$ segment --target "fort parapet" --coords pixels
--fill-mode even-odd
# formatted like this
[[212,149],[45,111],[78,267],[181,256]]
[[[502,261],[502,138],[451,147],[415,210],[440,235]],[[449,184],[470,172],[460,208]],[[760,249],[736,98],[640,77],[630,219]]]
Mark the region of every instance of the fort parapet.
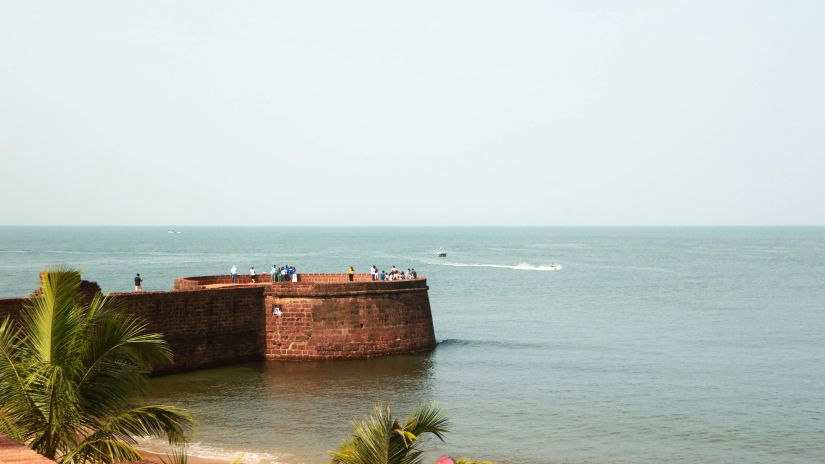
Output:
[[[328,360],[372,357],[430,351],[436,346],[426,278],[391,281],[372,281],[370,274],[356,274],[351,282],[346,274],[300,274],[297,282],[270,283],[268,275],[258,275],[259,283],[252,282],[249,276],[238,276],[238,283],[232,284],[228,276],[201,276],[176,279],[171,292],[111,293],[122,301],[129,311],[146,319],[150,330],[164,334],[175,355],[174,365],[157,367],[156,372],[174,372],[258,360]],[[0,317],[17,315],[22,307],[23,299],[0,299]],[[86,283],[86,288],[96,288],[95,283]]]

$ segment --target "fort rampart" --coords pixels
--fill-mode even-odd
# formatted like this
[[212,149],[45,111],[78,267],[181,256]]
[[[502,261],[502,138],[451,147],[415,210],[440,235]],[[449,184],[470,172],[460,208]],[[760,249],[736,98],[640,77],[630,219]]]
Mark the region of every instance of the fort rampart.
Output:
[[[202,276],[176,279],[171,292],[111,293],[123,301],[129,311],[147,320],[150,330],[163,333],[175,355],[174,365],[157,367],[156,372],[167,373],[263,359],[278,360],[324,360],[371,357],[427,351],[434,349],[435,340],[426,278],[394,281],[372,281],[368,274],[357,274],[351,282],[345,274],[300,274],[297,282],[270,283],[268,275],[258,276],[259,282],[252,283],[249,276],[240,276],[237,283],[231,284],[229,276]],[[0,318],[18,315],[25,299],[0,299]],[[85,287],[96,288],[89,282]]]

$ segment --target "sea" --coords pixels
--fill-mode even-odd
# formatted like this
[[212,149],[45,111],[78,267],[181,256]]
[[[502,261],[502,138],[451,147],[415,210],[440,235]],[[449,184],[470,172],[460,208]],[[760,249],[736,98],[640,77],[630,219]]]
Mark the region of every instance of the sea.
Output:
[[[328,450],[335,449],[351,433],[351,421],[370,413],[376,404],[390,404],[394,413],[403,419],[416,405],[434,401],[451,420],[445,441],[426,440],[425,463],[445,454],[504,463],[542,464],[669,463],[825,463],[825,227],[762,227],[348,228],[135,227],[0,227],[0,296],[24,296],[37,286],[37,273],[49,265],[64,264],[80,268],[86,279],[99,282],[104,291],[130,291],[135,273],[142,273],[145,290],[169,290],[175,277],[228,273],[231,265],[265,271],[272,265],[294,264],[300,272],[345,272],[350,265],[365,273],[373,263],[381,269],[410,268],[427,277],[438,346],[432,353],[364,360],[325,362],[261,362],[154,378],[151,401],[183,406],[198,420],[189,453],[253,463],[315,464],[329,462]],[[449,254],[444,259],[435,257],[441,247]],[[147,449],[163,444],[143,442]]]

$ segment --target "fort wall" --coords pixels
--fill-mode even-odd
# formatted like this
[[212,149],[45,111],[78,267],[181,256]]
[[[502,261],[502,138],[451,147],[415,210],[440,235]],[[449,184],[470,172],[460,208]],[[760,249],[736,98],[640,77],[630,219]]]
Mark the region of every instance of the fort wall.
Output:
[[[366,280],[351,282],[333,281],[270,286],[265,289],[267,313],[266,318],[266,358],[299,360],[359,358],[428,351],[436,347],[426,279],[374,282]],[[282,313],[279,317],[272,310],[277,306]]]
[[264,296],[261,288],[223,288],[199,291],[120,293],[112,294],[124,303],[130,312],[145,319],[151,332],[161,332],[174,353],[174,364],[155,367],[154,373],[174,372],[253,361],[264,358]]
[[[269,275],[258,276],[259,282],[253,283],[248,275],[239,276],[238,283],[231,285],[229,276],[203,276],[176,279],[171,292],[112,293],[125,304],[127,310],[145,319],[150,331],[162,333],[172,349],[175,357],[174,365],[156,366],[155,373],[167,373],[265,359],[276,360],[326,360],[371,357],[428,351],[436,347],[426,278],[395,281],[372,281],[370,274],[356,274],[351,282],[346,274],[300,274],[297,282],[270,283]],[[24,299],[0,299],[0,317],[19,314]],[[281,314],[272,314],[276,306]]]

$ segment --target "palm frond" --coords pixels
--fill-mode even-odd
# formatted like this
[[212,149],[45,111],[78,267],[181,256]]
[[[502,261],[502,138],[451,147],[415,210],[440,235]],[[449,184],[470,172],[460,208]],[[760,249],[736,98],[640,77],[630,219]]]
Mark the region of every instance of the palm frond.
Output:
[[448,419],[433,405],[418,406],[402,426],[397,419],[393,418],[390,406],[386,406],[375,405],[373,414],[353,422],[353,435],[350,440],[342,442],[338,450],[329,452],[334,464],[417,464],[421,462],[422,451],[416,448],[423,434],[433,434],[443,441],[443,434],[447,432]]
[[0,433],[11,437],[19,441],[25,441],[31,434],[27,431],[42,424],[37,409],[27,389],[27,367],[24,361],[26,357],[21,337],[21,331],[10,318],[5,318],[0,325]]
[[60,458],[58,462],[62,464],[80,464],[119,463],[137,461],[141,460],[142,456],[130,444],[114,439],[90,439],[84,441]]
[[[134,395],[144,395],[147,391],[148,386],[145,375],[153,365],[171,361],[171,350],[160,334],[147,333],[147,325],[142,319],[125,313],[120,302],[115,299],[96,296],[90,304],[84,332],[88,335],[79,355],[78,382],[82,406],[94,417],[106,417],[130,407]],[[91,428],[96,428],[100,424],[90,423]]]
[[426,433],[430,433],[434,435],[443,442],[444,440],[443,434],[448,431],[449,420],[440,410],[435,404],[425,404],[418,407],[408,418],[404,426],[404,430],[410,432],[416,436]]
[[77,444],[81,412],[78,406],[77,392],[75,387],[63,366],[50,363],[44,363],[33,367],[29,377],[29,391],[42,418],[41,428],[31,443],[31,447],[45,456],[53,458],[73,447]]
[[136,365],[149,370],[153,364],[171,362],[172,358],[171,349],[160,334],[148,332],[148,323],[143,319],[127,313],[121,300],[114,297],[103,297],[99,294],[92,299],[87,314],[84,331],[97,336],[82,354],[84,363],[90,372],[94,372],[95,363],[100,361],[115,352]]
[[179,444],[184,443],[186,434],[194,424],[194,420],[191,415],[182,409],[171,406],[153,405],[138,407],[124,412],[110,420],[88,438],[92,439],[99,437],[116,437],[124,441],[133,443],[135,437],[149,437],[166,438],[170,443]]
[[184,444],[179,446],[173,446],[170,453],[165,456],[161,457],[161,464],[188,464],[188,444]]
[[26,299],[22,315],[23,324],[27,329],[26,341],[32,353],[36,354],[42,362],[59,362],[76,359],[76,337],[80,324],[80,313],[75,310],[80,298],[79,289],[81,280],[79,272],[67,269],[58,271],[52,270],[43,273],[41,281],[42,296]]

